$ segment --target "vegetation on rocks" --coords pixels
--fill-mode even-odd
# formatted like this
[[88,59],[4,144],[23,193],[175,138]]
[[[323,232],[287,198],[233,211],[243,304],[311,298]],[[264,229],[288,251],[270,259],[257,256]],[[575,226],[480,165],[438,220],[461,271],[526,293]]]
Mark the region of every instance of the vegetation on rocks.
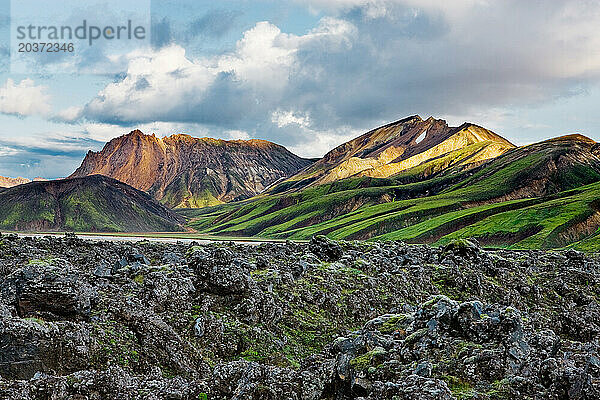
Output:
[[91,242],[72,237],[31,239],[5,235],[0,238],[0,398],[287,399],[560,399],[564,398],[591,399],[600,396],[600,367],[597,341],[600,330],[600,260],[576,251],[483,251],[475,240],[456,241],[439,248],[391,241],[382,243],[334,242],[320,236],[305,244],[291,243],[246,245],[230,243],[186,244]]

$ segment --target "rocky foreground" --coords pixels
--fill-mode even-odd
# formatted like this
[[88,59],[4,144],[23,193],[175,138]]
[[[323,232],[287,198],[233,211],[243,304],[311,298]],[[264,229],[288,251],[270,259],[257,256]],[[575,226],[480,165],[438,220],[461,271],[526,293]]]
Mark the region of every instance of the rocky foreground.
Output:
[[455,242],[443,249],[394,243],[338,243],[315,237],[310,244],[214,244],[203,246],[182,244],[87,242],[74,237],[27,239],[4,235],[0,239],[0,398],[21,399],[548,399],[600,399],[599,323],[600,261],[577,252],[486,252],[470,241]]

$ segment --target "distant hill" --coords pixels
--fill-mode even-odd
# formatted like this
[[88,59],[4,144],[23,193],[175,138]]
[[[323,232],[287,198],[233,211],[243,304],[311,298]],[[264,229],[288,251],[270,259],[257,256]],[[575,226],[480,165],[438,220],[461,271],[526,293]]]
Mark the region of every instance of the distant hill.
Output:
[[[19,178],[14,178],[4,177],[0,176],[0,188],[8,188],[27,183],[31,182],[31,180],[26,178],[18,177]],[[33,181],[45,181],[46,179],[41,178],[37,177],[39,178],[34,178]]]
[[98,175],[88,177],[40,182],[33,182],[0,190],[0,229],[35,231],[49,231],[58,230],[120,232],[164,231],[174,231],[181,230],[182,218],[156,201],[147,194],[114,179]]
[[[427,148],[433,148],[457,135],[466,137],[475,132],[485,141],[459,146],[445,154],[423,158],[421,163],[380,178],[376,167],[353,174],[347,178],[329,179],[331,172],[350,159],[348,154],[361,154],[364,159],[375,159],[387,150],[356,151],[362,144],[371,142],[373,135],[363,135],[361,141],[350,141],[302,172],[306,177],[302,184],[294,177],[274,190],[272,195],[232,204],[228,204],[196,211],[188,210],[183,213],[193,219],[190,225],[201,232],[224,235],[256,236],[270,238],[306,239],[318,233],[339,239],[393,239],[416,243],[443,244],[454,238],[476,237],[485,245],[518,248],[553,248],[571,246],[588,250],[600,250],[600,145],[582,135],[570,135],[527,146],[516,148],[499,136],[469,124],[447,130],[438,122],[442,133]],[[493,147],[501,153],[495,157],[477,157],[476,146]],[[424,152],[410,148],[421,143],[409,144],[403,153],[406,157],[387,164],[398,164]],[[381,129],[385,129],[420,125],[419,119],[411,118]]]
[[20,177],[16,178],[4,177],[0,176],[0,188],[8,188],[27,183],[31,182],[29,181],[31,180],[24,178]]
[[278,145],[264,140],[234,140],[230,141],[206,138],[196,138],[186,135],[175,135],[164,138],[144,134],[137,130],[112,140],[99,152],[89,152],[81,165],[70,177],[81,177],[96,174],[112,177],[149,193],[168,207],[200,207],[249,198],[260,193],[272,184],[295,173],[313,162],[299,157]]
[[418,116],[412,116],[370,131],[357,138],[343,144],[326,154],[323,158],[275,188],[273,193],[291,189],[295,190],[310,186],[333,182],[344,178],[365,176],[379,178],[386,178],[431,161],[430,165],[422,170],[422,175],[429,175],[442,169],[457,165],[475,165],[502,154],[515,146],[504,138],[486,129],[473,124],[466,123],[458,127],[449,127],[445,121],[435,119],[431,117],[425,120]]

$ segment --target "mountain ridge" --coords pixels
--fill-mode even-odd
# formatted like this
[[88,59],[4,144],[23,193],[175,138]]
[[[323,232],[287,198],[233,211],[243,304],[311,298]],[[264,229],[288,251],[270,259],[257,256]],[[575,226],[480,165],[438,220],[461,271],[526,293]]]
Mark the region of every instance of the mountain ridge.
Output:
[[0,190],[0,229],[23,231],[69,230],[83,232],[101,231],[106,232],[178,231],[182,230],[183,218],[157,202],[147,194],[112,178],[100,175],[94,175],[86,177],[27,183],[10,188]]
[[[287,178],[281,174],[268,183],[254,182],[254,192],[235,198],[222,196],[217,205],[196,209],[180,209],[178,213],[188,218],[187,227],[201,233],[224,236],[251,236],[278,239],[308,239],[321,233],[335,239],[362,240],[401,240],[406,242],[443,245],[452,240],[474,237],[484,245],[514,248],[553,248],[569,246],[587,250],[600,250],[600,144],[582,134],[570,134],[519,147],[491,131],[470,122],[452,128],[443,120],[411,116],[372,130],[333,149],[316,162],[302,159],[303,169],[283,147],[261,140],[227,140],[195,137],[182,134],[161,138],[135,131],[110,141],[101,152],[90,152],[76,173],[88,174],[105,167],[124,174],[132,183],[149,185],[145,189],[166,204],[187,205],[183,195],[204,190],[209,198],[221,182],[238,182],[237,190],[246,188],[246,177],[240,170],[291,163],[299,172]],[[170,182],[161,174],[157,180],[150,179],[156,171],[171,171]],[[0,189],[0,201],[8,189]],[[211,205],[197,201],[191,206]],[[101,214],[106,214],[106,208],[100,203]],[[37,204],[26,206],[30,209],[41,208]],[[264,163],[263,155],[271,158]]]
[[145,134],[137,129],[127,134],[109,141],[100,152],[88,152],[80,167],[69,177],[80,177],[93,174],[102,174],[122,181],[140,190],[146,191],[169,207],[198,207],[251,197],[261,192],[271,184],[279,179],[292,175],[312,162],[294,155],[282,146],[266,141],[257,139],[245,140],[228,140],[208,138],[198,138],[183,134],[176,134],[163,138]]
[[445,244],[454,239],[474,237],[486,245],[514,248],[552,248],[572,246],[586,250],[600,249],[600,208],[597,200],[600,196],[600,144],[581,135],[566,135],[526,146],[512,148],[498,156],[465,166],[462,162],[447,163],[446,157],[462,159],[460,153],[477,154],[473,149],[489,145],[483,141],[430,160],[388,177],[354,176],[314,186],[308,185],[297,190],[283,190],[267,196],[199,211],[187,210],[182,213],[193,220],[188,224],[202,233],[232,236],[254,236],[278,239],[307,239],[320,233],[335,239],[358,240],[401,240],[413,243]]
[[473,148],[474,152],[468,157],[463,156],[463,161],[466,165],[469,157],[475,157],[470,163],[481,162],[497,156],[515,147],[512,143],[491,131],[471,123],[464,123],[457,127],[450,127],[445,121],[430,117],[424,120],[418,114],[387,124],[380,126],[334,148],[321,159],[288,179],[285,184],[291,189],[298,190],[308,186],[314,186],[354,176],[366,176],[386,178],[445,154],[460,150],[472,144],[485,143],[481,147]]

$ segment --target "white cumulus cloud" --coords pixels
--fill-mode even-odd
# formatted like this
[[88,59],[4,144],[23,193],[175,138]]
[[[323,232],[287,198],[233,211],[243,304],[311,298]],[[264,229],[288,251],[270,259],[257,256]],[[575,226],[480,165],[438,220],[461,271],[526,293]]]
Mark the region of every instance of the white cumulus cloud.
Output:
[[128,65],[123,78],[107,85],[83,107],[64,110],[58,117],[66,120],[125,127],[156,123],[191,124],[211,136],[228,137],[237,132],[274,141],[296,149],[305,148],[312,153],[353,134],[411,114],[446,116],[453,122],[463,119],[501,129],[510,109],[534,107],[579,94],[600,83],[600,35],[596,34],[600,21],[600,3],[591,1],[559,0],[548,2],[469,0],[444,1],[430,0],[309,0],[303,3],[323,15],[315,27],[303,34],[288,34],[270,22],[259,22],[241,34],[235,46],[225,54],[193,57],[178,43],[156,50],[129,54],[119,61]]
[[50,102],[51,98],[47,91],[47,87],[42,85],[36,86],[33,80],[29,79],[24,79],[20,82],[16,83],[11,79],[7,79],[6,83],[0,87],[0,113],[19,116],[42,115],[48,115],[51,110]]
[[273,111],[290,86],[290,79],[303,72],[297,54],[301,51],[314,51],[315,47],[333,53],[347,49],[356,33],[351,23],[326,17],[315,29],[303,36],[292,35],[281,32],[279,28],[269,22],[259,22],[238,41],[235,51],[216,57],[193,59],[187,55],[185,49],[178,45],[172,45],[144,55],[138,53],[131,57],[125,77],[119,81],[108,85],[80,110],[73,108],[62,111],[57,115],[67,121],[81,117],[104,123],[126,124],[156,121],[191,122],[234,125],[235,121],[253,115]]

